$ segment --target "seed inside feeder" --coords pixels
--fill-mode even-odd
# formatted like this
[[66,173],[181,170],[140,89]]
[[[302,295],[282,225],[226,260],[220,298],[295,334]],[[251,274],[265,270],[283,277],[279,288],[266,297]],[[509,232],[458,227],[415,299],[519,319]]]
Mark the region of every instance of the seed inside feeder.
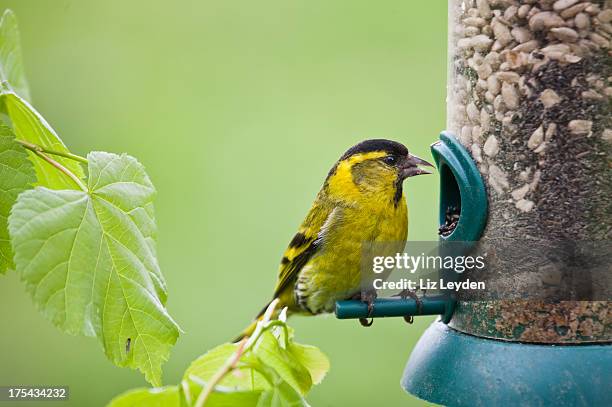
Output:
[[460,215],[460,211],[456,206],[452,206],[446,209],[445,220],[444,224],[439,227],[438,234],[443,237],[446,237],[452,234],[456,227],[458,223]]
[[[612,92],[612,0],[450,0],[449,59],[450,72],[447,99],[447,127],[471,154],[487,184],[488,216],[483,240],[603,241],[611,239],[612,175],[611,155],[612,125],[610,107]],[[605,323],[590,308],[597,302],[568,302],[563,305],[531,302],[517,306],[517,301],[502,300],[483,303],[469,302],[474,312],[455,313],[452,321],[464,332],[528,342],[569,343],[585,341],[610,341],[610,333],[604,329]],[[516,288],[516,281],[508,282],[505,271],[510,267],[516,275],[529,275],[529,262],[513,262],[509,253],[496,253],[496,263],[487,263],[487,276],[499,295],[512,294]],[[450,207],[461,205],[440,170],[442,184],[440,237],[450,236],[457,224]],[[570,315],[578,321],[593,321],[602,329],[586,329],[558,320],[558,315]],[[492,324],[484,324],[471,317],[475,314],[500,316],[491,318]],[[466,294],[459,293],[457,299],[464,302]]]

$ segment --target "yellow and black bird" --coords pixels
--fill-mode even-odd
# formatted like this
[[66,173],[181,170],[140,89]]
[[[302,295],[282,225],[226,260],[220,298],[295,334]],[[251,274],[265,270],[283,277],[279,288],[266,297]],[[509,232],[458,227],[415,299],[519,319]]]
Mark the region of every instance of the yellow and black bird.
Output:
[[[364,245],[379,242],[405,242],[407,237],[408,217],[406,201],[403,191],[403,181],[409,177],[430,173],[418,166],[433,166],[426,161],[410,154],[405,145],[385,139],[374,139],[364,141],[352,147],[343,154],[330,171],[309,212],[290,243],[282,258],[277,282],[272,298],[279,298],[278,310],[287,307],[288,313],[312,315],[333,312],[336,301],[355,297],[360,294],[361,264]],[[251,335],[266,306],[238,338]]]

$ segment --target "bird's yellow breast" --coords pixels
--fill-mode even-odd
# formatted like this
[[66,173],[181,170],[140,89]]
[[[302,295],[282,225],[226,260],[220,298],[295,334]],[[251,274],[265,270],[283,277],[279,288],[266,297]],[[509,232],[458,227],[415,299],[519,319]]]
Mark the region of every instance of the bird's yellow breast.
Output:
[[406,202],[403,195],[397,205],[390,199],[375,199],[342,209],[338,215],[340,219],[326,233],[324,247],[303,268],[298,277],[296,284],[305,291],[306,302],[300,305],[310,313],[332,312],[336,301],[349,298],[360,291],[362,272],[371,269],[371,264],[367,264],[368,257],[367,253],[374,242],[374,250],[381,246],[375,243],[384,243],[388,250],[390,244],[396,251],[402,249],[406,240],[408,223]]
[[[336,301],[348,298],[361,291],[362,270],[371,270],[371,264],[367,264],[368,258],[385,243],[384,249],[398,251],[403,249],[407,235],[408,218],[406,202],[402,192],[401,180],[396,170],[381,163],[378,159],[386,155],[382,152],[376,151],[351,156],[338,162],[332,170],[307,216],[286,252],[280,267],[280,276],[275,295],[279,295],[283,304],[287,304],[292,312],[304,312],[314,314],[333,311]],[[385,252],[376,255],[393,255]]]

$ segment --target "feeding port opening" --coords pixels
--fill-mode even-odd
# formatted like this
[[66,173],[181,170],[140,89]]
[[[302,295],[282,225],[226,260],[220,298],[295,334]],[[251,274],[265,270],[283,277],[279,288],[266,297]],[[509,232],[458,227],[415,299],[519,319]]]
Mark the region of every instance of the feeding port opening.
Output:
[[450,167],[444,163],[442,163],[439,169],[440,173],[441,190],[440,205],[440,216],[438,234],[442,237],[447,237],[451,235],[457,226],[459,222],[461,211],[461,193],[456,179]]

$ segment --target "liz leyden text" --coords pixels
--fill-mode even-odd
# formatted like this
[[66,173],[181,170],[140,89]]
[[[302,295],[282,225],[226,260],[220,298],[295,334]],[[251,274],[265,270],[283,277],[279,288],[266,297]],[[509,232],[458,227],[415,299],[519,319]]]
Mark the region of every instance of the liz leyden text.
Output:
[[[484,256],[427,256],[423,253],[417,256],[412,256],[406,253],[396,253],[395,256],[377,256],[373,258],[372,270],[376,275],[394,269],[405,270],[412,274],[422,269],[429,270],[453,270],[457,273],[461,274],[466,270],[470,270],[474,269],[481,270],[486,267]],[[472,281],[468,279],[464,281],[444,281],[442,278],[436,281],[429,279],[419,279],[416,281],[403,278],[398,281],[385,281],[382,279],[375,279],[373,282],[373,288],[377,290],[383,289],[418,290],[451,290],[456,291],[463,290],[485,290],[485,283]]]

